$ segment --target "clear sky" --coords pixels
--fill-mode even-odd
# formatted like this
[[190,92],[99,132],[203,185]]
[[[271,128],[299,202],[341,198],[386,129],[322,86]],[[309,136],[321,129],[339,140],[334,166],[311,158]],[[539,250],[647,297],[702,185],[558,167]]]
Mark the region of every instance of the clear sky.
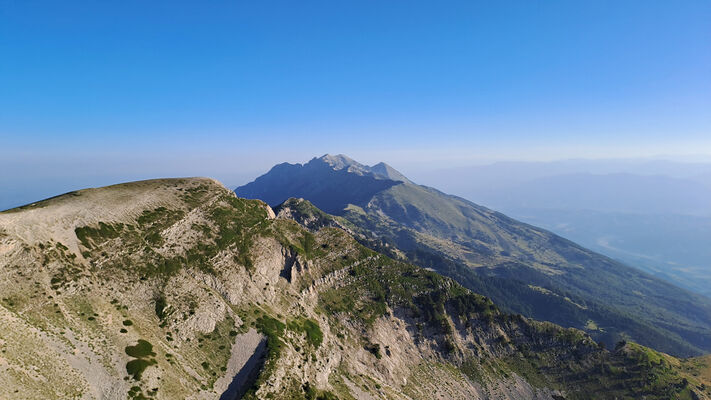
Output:
[[468,162],[502,159],[554,159],[574,157],[631,157],[658,154],[711,154],[711,1],[366,1],[66,1],[0,0],[0,190],[22,191],[29,185],[46,185],[50,189],[159,176],[211,175],[229,184],[241,184],[279,161],[301,162],[324,153],[345,153],[368,163],[382,160],[394,164]]

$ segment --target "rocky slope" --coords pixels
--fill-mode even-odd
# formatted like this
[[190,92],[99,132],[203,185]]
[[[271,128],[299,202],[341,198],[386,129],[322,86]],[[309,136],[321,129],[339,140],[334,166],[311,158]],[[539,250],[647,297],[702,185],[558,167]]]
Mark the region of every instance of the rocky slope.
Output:
[[363,247],[342,228],[301,220],[308,230],[281,210],[279,219],[263,202],[240,199],[212,179],[195,178],[145,181],[77,191],[0,214],[0,398],[37,399],[255,398],[362,399],[554,399],[639,397],[654,398],[709,398],[707,359],[681,360],[629,343],[607,351],[582,332],[499,312],[492,302],[435,273],[393,259]]
[[320,209],[336,216],[340,224],[348,227],[362,242],[370,247],[435,270],[456,280],[473,291],[489,296],[507,311],[584,330],[610,347],[620,340],[630,339],[678,356],[692,356],[711,351],[711,300],[671,285],[657,278],[590,251],[547,231],[523,223],[458,197],[445,194],[431,188],[414,184],[398,172],[382,163],[372,167],[365,166],[345,156],[327,155],[304,164],[280,164],[251,183],[236,189],[238,196],[261,199],[275,207],[290,197],[307,199]]

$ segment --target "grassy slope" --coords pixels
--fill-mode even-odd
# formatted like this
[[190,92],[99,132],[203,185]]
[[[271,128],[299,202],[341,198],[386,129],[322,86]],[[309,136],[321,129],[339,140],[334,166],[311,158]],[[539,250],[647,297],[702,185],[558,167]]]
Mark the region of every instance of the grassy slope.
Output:
[[[533,384],[565,390],[567,398],[679,398],[693,398],[690,391],[709,394],[700,359],[680,360],[633,343],[627,343],[611,351],[604,350],[581,331],[573,329],[564,329],[552,324],[538,322],[501,312],[489,299],[472,293],[448,279],[405,263],[380,256],[347,271],[350,277],[347,284],[321,292],[320,304],[329,314],[352,313],[364,324],[368,324],[396,309],[413,318],[417,336],[434,338],[433,346],[474,380],[485,380],[492,375],[502,376],[514,372],[526,377]],[[349,223],[323,213],[307,201],[289,201],[284,206],[294,211],[292,215],[317,227]],[[461,346],[461,338],[469,335],[478,336],[477,346]]]
[[[0,235],[4,247],[2,271],[0,311],[7,330],[1,330],[0,395],[12,397],[70,398],[81,394],[96,398],[104,389],[133,398],[177,398],[199,393],[214,397],[213,387],[224,371],[235,336],[254,326],[268,338],[268,359],[249,397],[350,398],[350,382],[376,396],[401,397],[398,392],[417,389],[396,386],[380,372],[390,363],[390,349],[379,346],[378,327],[394,319],[406,329],[418,351],[413,354],[429,354],[428,358],[401,365],[408,372],[416,365],[442,365],[445,371],[463,371],[455,379],[476,381],[486,386],[519,373],[537,386],[562,389],[573,398],[632,396],[650,392],[650,399],[672,392],[683,398],[691,385],[701,385],[695,364],[679,369],[683,362],[667,356],[669,366],[639,358],[638,354],[652,351],[631,344],[610,354],[582,333],[501,313],[489,299],[473,294],[450,279],[379,254],[359,245],[341,229],[326,228],[312,234],[292,221],[267,219],[267,212],[262,202],[238,199],[212,181],[192,180],[132,184],[110,188],[125,195],[125,204],[142,203],[153,190],[170,191],[178,201],[148,205],[119,219],[74,225],[81,255],[56,241],[23,242],[8,233]],[[289,281],[280,276],[282,267],[264,259],[270,254],[292,254],[295,261]],[[73,201],[67,197],[33,207],[47,208]],[[360,376],[352,371],[365,360],[368,372]],[[333,365],[334,353],[342,359]],[[435,374],[426,379],[439,379],[444,376]],[[328,383],[318,380],[325,372]],[[86,378],[99,370],[104,374]]]
[[[488,298],[473,294],[451,280],[413,266],[378,256],[370,261],[349,269],[348,273],[352,278],[347,284],[321,293],[320,304],[328,314],[353,313],[356,320],[366,325],[394,310],[412,317],[416,337],[433,338],[431,345],[439,351],[445,359],[465,371],[472,379],[485,381],[493,376],[502,377],[514,372],[526,377],[529,381],[544,387],[556,388],[566,392],[567,398],[649,398],[692,398],[691,390],[702,386],[703,379],[688,379],[689,375],[678,368],[682,361],[630,342],[611,352],[602,349],[581,331],[529,320],[519,316],[502,313]],[[476,346],[462,338],[477,336]]]
[[[455,197],[446,195],[432,189],[410,184],[401,184],[379,193],[364,208],[352,206],[345,210],[343,217],[359,228],[361,233],[373,232],[395,246],[407,252],[410,260],[435,269],[457,279],[471,289],[491,297],[510,311],[583,329],[592,321],[599,328],[588,333],[611,344],[627,337],[670,353],[687,356],[711,350],[711,302],[705,298],[680,289],[648,275],[589,251],[546,231],[518,222],[500,214]],[[544,287],[546,292],[530,286]]]
[[[108,221],[75,228],[77,239],[81,244],[82,254],[73,253],[63,244],[53,240],[22,243],[16,263],[0,265],[4,279],[0,283],[3,298],[0,304],[8,319],[18,321],[16,327],[0,333],[0,339],[11,338],[15,333],[25,338],[5,341],[3,350],[8,374],[3,374],[0,396],[35,398],[73,398],[77,392],[89,397],[101,397],[101,393],[140,399],[145,397],[174,398],[202,392],[208,393],[226,365],[235,337],[229,334],[235,327],[234,313],[228,304],[208,286],[185,276],[186,269],[199,273],[210,269],[204,258],[216,254],[221,248],[241,246],[237,237],[225,243],[217,217],[221,210],[230,210],[229,222],[249,227],[265,219],[266,211],[258,202],[240,202],[210,180],[167,180],[135,183],[77,192],[33,204],[30,210],[62,208],[63,212],[79,197],[93,196],[98,191],[127,195],[126,202],[140,202],[147,199],[146,194],[166,189],[175,190],[179,199],[170,207],[147,208],[129,223],[130,216],[122,222]],[[182,220],[191,209],[211,200],[218,200],[208,209],[217,225],[206,229],[194,227],[201,234],[214,235],[214,240],[186,255],[199,255],[194,259],[162,255],[159,251],[165,243],[162,232]],[[200,328],[195,327],[198,318],[209,312],[215,321]],[[46,385],[56,377],[61,378],[61,384]],[[215,193],[222,193],[223,199],[215,199]],[[25,210],[10,210],[17,214]]]

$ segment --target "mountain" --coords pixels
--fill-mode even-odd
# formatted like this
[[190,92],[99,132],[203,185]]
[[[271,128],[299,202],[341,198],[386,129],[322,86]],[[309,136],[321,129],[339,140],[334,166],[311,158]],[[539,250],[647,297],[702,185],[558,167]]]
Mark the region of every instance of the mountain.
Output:
[[[376,194],[393,186],[403,181],[397,179],[402,175],[387,165],[381,164],[371,167],[360,164],[342,154],[337,156],[327,155],[303,166],[286,163],[280,164],[272,168],[273,173],[262,176],[253,183],[239,188],[242,197],[249,198],[260,198],[270,204],[278,204],[290,197],[316,196],[319,200],[319,208],[330,213],[336,213],[352,202],[361,203],[371,198]],[[284,192],[292,195],[284,196]]]
[[[692,356],[711,351],[711,300],[679,288],[653,276],[588,250],[548,231],[523,223],[464,199],[413,183],[405,178],[392,179],[346,157],[326,155],[303,164],[279,164],[250,184],[235,189],[239,196],[260,199],[275,207],[290,198],[303,198],[333,216],[367,246],[436,271],[453,278],[466,287],[491,298],[506,311],[584,330],[594,338],[611,346],[618,341],[630,339],[664,352],[680,356]],[[402,177],[400,173],[391,172],[392,176]]]
[[142,181],[73,192],[0,213],[0,398],[55,399],[77,398],[112,399],[238,398],[311,399],[589,399],[594,398],[711,399],[708,358],[682,360],[630,342],[622,342],[610,351],[596,343],[584,332],[501,312],[491,300],[471,292],[450,279],[360,246],[336,220],[302,200],[295,200],[275,213],[262,201],[239,199],[215,180],[201,178]]
[[643,270],[676,285],[709,297],[711,293],[711,238],[711,183],[708,178],[711,164],[638,159],[634,160],[573,160],[549,162],[518,162],[498,163],[473,167],[457,167],[440,170],[421,171],[417,176],[419,182],[436,182],[437,187],[484,205],[521,221],[550,230],[585,247]]

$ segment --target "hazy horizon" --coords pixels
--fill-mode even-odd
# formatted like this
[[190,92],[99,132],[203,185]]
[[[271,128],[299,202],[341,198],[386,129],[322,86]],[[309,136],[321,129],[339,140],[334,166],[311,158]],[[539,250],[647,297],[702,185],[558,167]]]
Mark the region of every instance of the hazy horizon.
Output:
[[[478,169],[489,168],[497,172],[489,176],[487,184],[514,172],[505,172],[508,166],[547,166],[540,172],[533,172],[537,168],[528,168],[528,173],[540,177],[581,172],[601,175],[619,173],[630,173],[646,175],[688,176],[686,172],[677,172],[697,168],[702,173],[711,174],[711,162],[698,157],[678,158],[666,157],[578,159],[570,158],[551,160],[521,160],[507,159],[467,163],[444,160],[428,160],[421,158],[396,158],[392,160],[375,155],[341,152],[327,152],[307,155],[300,159],[293,154],[280,160],[276,154],[270,158],[227,161],[211,158],[194,158],[201,167],[185,166],[182,158],[176,157],[169,163],[155,163],[151,169],[136,167],[131,161],[112,165],[101,157],[95,157],[87,162],[105,163],[101,167],[87,168],[86,160],[43,160],[18,160],[0,159],[0,186],[6,189],[0,195],[0,210],[12,208],[71,191],[91,187],[97,187],[130,181],[159,178],[201,176],[214,178],[231,188],[248,183],[266,172],[273,166],[282,162],[305,163],[324,154],[344,154],[364,164],[371,165],[381,162],[387,163],[417,183],[434,187],[449,193],[461,196],[475,202],[482,201],[451,183],[464,179],[462,175]],[[655,162],[659,162],[670,167],[648,168]],[[503,179],[501,183],[506,184],[509,180]]]
[[60,3],[4,2],[0,7],[0,133],[0,188],[14,190],[52,180],[69,188],[160,176],[209,175],[235,186],[278,162],[301,162],[325,153],[345,153],[365,163],[385,161],[407,173],[507,160],[549,160],[577,158],[629,158],[650,157],[711,159],[711,29],[711,3],[698,1],[670,4],[639,1],[575,3],[563,2],[501,4],[455,1],[443,6],[427,2],[311,3],[273,2],[269,3],[215,2],[197,8],[186,2],[150,3],[131,1],[114,4],[68,1]]

